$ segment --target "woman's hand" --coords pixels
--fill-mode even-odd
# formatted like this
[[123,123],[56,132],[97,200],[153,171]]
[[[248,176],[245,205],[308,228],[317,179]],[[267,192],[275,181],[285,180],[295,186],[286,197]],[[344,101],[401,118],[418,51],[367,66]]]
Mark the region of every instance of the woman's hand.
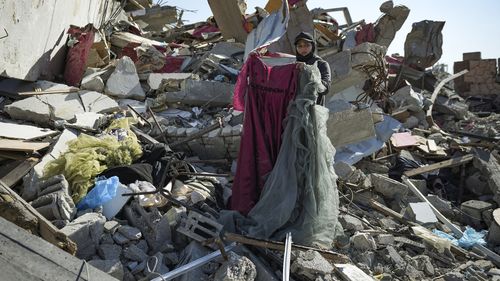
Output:
[[303,62],[296,62],[296,68],[300,70],[303,70],[305,65],[307,65]]

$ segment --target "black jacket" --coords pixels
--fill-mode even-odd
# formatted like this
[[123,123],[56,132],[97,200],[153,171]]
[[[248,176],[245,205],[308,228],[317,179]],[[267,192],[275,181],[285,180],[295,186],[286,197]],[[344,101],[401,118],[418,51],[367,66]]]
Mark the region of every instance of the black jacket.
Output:
[[306,63],[307,65],[311,65],[317,62],[317,66],[321,74],[321,80],[326,89],[325,91],[318,93],[317,104],[325,105],[325,95],[329,92],[331,81],[331,73],[329,64],[320,57],[314,54],[316,47],[316,43],[312,35],[306,32],[302,32],[297,35],[294,42],[295,46],[301,40],[309,41],[312,45],[312,49],[310,54],[303,56],[296,54],[297,61]]

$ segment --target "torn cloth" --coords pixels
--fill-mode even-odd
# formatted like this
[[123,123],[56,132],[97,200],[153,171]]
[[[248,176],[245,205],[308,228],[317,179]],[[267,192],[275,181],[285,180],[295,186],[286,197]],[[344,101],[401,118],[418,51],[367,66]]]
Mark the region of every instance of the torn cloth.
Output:
[[246,62],[244,71],[240,74],[235,90],[235,108],[241,110],[244,104],[245,110],[243,128],[237,165],[237,169],[232,188],[231,208],[245,214],[254,206],[257,201],[268,174],[272,169],[277,158],[280,146],[283,129],[282,121],[286,117],[288,105],[295,96],[297,84],[298,71],[294,63],[272,67],[267,65],[253,53]]

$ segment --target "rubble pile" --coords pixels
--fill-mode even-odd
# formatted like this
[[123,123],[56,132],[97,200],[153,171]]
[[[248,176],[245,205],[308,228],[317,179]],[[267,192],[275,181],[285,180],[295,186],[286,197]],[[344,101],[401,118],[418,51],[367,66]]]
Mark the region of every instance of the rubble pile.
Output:
[[[292,280],[500,280],[500,157],[498,153],[500,119],[496,105],[500,91],[496,59],[481,59],[481,53],[464,53],[463,61],[454,63],[454,74],[429,70],[440,58],[444,22],[422,21],[414,24],[406,39],[404,56],[387,54],[388,48],[411,11],[408,7],[388,1],[379,6],[382,14],[375,23],[353,22],[347,8],[308,9],[306,1],[289,1],[290,20],[285,36],[267,47],[270,52],[293,52],[293,42],[289,42],[299,31],[314,31],[320,55],[332,68],[332,85],[326,99],[328,136],[336,149],[334,166],[341,199],[339,220],[344,232],[330,249],[320,249],[309,245],[289,251],[282,245],[245,236],[236,229],[229,230],[219,223],[220,211],[227,209],[243,128],[244,113],[231,108],[235,82],[248,54],[245,43],[249,32],[270,23],[263,20],[279,11],[281,1],[272,1],[252,14],[246,14],[246,1],[208,1],[214,16],[202,22],[184,25],[181,10],[175,7],[154,5],[148,0],[127,1],[113,17],[98,29],[91,25],[69,28],[64,76],[52,81],[26,81],[5,77],[0,79],[0,215],[120,280],[161,280],[169,274],[176,280],[280,280],[283,273],[283,257],[292,254],[288,267]],[[346,24],[341,26],[329,13],[343,12]]]

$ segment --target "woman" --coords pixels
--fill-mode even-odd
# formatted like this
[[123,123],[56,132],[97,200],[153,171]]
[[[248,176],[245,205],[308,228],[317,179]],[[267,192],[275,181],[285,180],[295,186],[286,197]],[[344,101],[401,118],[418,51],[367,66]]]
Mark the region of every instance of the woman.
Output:
[[329,64],[320,57],[314,54],[316,46],[315,41],[309,33],[305,32],[301,32],[295,39],[294,43],[296,51],[296,59],[298,63],[298,67],[302,69],[304,64],[311,65],[317,62],[317,66],[321,74],[322,83],[326,88],[325,92],[318,93],[319,95],[317,100],[317,104],[325,105],[325,96],[329,91],[331,81],[331,77],[330,68]]

